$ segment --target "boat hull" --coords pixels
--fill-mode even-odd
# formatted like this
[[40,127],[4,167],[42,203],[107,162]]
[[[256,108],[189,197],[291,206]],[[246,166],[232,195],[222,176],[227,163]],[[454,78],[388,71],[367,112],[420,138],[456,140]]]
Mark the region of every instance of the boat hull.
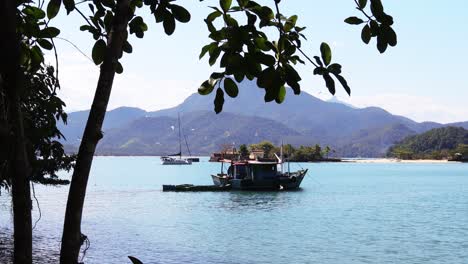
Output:
[[234,179],[230,178],[226,175],[212,175],[213,182],[215,186],[223,186],[230,185],[235,190],[291,190],[298,189],[308,170],[304,170],[298,171],[297,172],[281,174],[276,178],[271,180],[267,180],[255,181],[248,179]]
[[162,159],[162,165],[191,165],[193,161],[185,159],[180,159],[170,158],[168,159]]

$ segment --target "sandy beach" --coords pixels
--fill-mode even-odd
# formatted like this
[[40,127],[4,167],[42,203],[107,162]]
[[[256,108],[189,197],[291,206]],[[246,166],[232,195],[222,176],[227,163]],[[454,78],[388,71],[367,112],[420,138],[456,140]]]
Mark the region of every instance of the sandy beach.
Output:
[[404,160],[398,159],[382,158],[380,159],[344,159],[341,161],[345,162],[366,163],[421,163],[425,164],[432,163],[441,163],[445,164],[450,163],[458,163],[456,162],[445,160]]

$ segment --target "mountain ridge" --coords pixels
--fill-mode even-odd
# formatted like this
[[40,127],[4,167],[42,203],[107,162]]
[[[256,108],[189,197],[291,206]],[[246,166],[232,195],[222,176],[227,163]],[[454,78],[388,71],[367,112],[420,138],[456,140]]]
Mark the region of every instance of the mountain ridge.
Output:
[[[264,89],[257,88],[255,82],[245,81],[239,84],[239,95],[235,99],[226,97],[223,112],[217,116],[213,110],[214,93],[207,96],[192,94],[177,106],[157,111],[146,111],[138,108],[122,107],[109,111],[106,117],[103,129],[105,137],[98,147],[98,154],[136,155],[141,154],[161,155],[166,154],[161,152],[173,151],[171,147],[163,148],[154,145],[157,136],[160,142],[174,144],[174,138],[164,134],[157,134],[156,129],[168,129],[153,123],[159,121],[167,125],[169,120],[174,123],[179,112],[182,118],[182,127],[194,127],[200,134],[186,130],[193,153],[208,154],[219,149],[221,144],[257,143],[251,141],[258,138],[257,142],[266,139],[278,143],[282,141],[296,145],[318,144],[331,146],[339,156],[361,156],[376,157],[383,156],[391,145],[408,136],[446,125],[434,122],[425,122],[419,123],[403,116],[394,115],[379,107],[354,108],[338,103],[324,101],[304,92],[297,96],[289,89],[284,104],[268,103],[263,102]],[[86,110],[69,114],[71,127],[64,127],[62,131],[72,145],[77,145],[84,127]],[[255,127],[265,138],[253,136],[250,127]],[[203,141],[204,136],[209,136],[213,143]],[[468,126],[468,122],[461,122],[458,124]],[[232,137],[224,137],[225,133],[233,135]],[[148,123],[145,130],[145,119]],[[204,123],[204,127],[196,126]],[[137,149],[141,149],[142,153],[138,153]],[[130,152],[129,146],[134,146]],[[136,123],[141,127],[135,128]]]

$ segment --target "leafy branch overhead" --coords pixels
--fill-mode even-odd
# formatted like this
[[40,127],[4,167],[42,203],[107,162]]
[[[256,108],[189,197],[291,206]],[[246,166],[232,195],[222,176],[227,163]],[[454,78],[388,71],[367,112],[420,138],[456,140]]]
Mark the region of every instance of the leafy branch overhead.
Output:
[[392,27],[394,22],[393,17],[385,13],[381,0],[370,0],[370,7],[371,15],[365,10],[368,5],[368,0],[354,0],[357,6],[356,8],[366,17],[363,19],[354,16],[346,18],[345,22],[352,25],[358,25],[365,24],[361,32],[361,38],[364,43],[369,44],[372,37],[377,38],[377,48],[380,53],[384,53],[389,46],[393,47],[397,45],[397,36]]
[[[87,31],[92,34],[95,41],[92,51],[92,59],[96,65],[100,65],[104,60],[109,37],[117,10],[117,0],[102,0],[82,1],[76,4],[74,0],[51,0],[48,5],[47,10],[47,14],[50,19],[57,15],[63,2],[67,13],[76,10],[86,23],[80,27],[80,31]],[[148,26],[142,17],[135,14],[137,10],[146,6],[154,17],[156,23],[162,23],[164,31],[168,35],[172,35],[176,27],[176,21],[183,23],[190,22],[191,16],[188,10],[181,6],[174,4],[175,0],[130,0],[129,20],[127,32],[123,46],[118,58],[122,58],[123,52],[132,54],[133,48],[128,39],[128,35],[134,34],[137,38],[144,38],[144,33],[148,30]],[[118,73],[123,73],[123,67],[119,61],[114,62],[115,71]],[[79,4],[88,3],[89,13],[87,16],[80,8]]]
[[[233,79],[238,83],[246,78],[250,80],[256,79],[257,85],[265,90],[264,100],[268,102],[275,101],[280,104],[284,101],[286,93],[286,86],[291,87],[295,94],[300,94],[300,84],[301,78],[295,68],[296,63],[305,64],[304,60],[308,61],[315,67],[314,74],[322,76],[330,93],[335,94],[335,82],[332,75],[339,81],[350,96],[351,90],[346,80],[341,74],[341,64],[331,62],[332,53],[328,43],[322,43],[320,47],[321,56],[314,56],[313,61],[301,50],[302,40],[307,40],[303,33],[305,28],[297,25],[298,17],[295,15],[288,17],[279,12],[279,6],[280,0],[274,0],[274,11],[268,6],[261,5],[254,1],[244,0],[237,0],[235,5],[232,0],[219,0],[219,7],[212,6],[213,11],[206,17],[205,22],[210,33],[209,38],[213,41],[204,46],[201,51],[200,58],[209,55],[209,64],[213,67],[219,60],[219,66],[222,71],[212,73],[209,79],[202,83],[198,91],[202,95],[210,94],[217,86],[214,104],[216,113],[221,112],[224,102],[224,93],[231,97],[237,97],[239,90]],[[385,28],[392,19],[384,13],[380,1],[373,1],[371,8],[378,18],[379,27]],[[270,40],[266,32],[270,27],[278,32],[278,40]],[[347,23],[362,23],[356,18],[349,18]],[[360,0],[360,5],[363,9],[367,1]],[[393,40],[385,42],[394,45]],[[215,23],[222,26],[217,28]]]

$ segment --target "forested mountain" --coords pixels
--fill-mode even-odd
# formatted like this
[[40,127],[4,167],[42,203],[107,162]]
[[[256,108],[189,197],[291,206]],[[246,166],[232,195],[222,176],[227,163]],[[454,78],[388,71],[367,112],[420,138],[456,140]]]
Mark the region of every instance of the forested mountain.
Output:
[[[185,142],[186,137],[191,154],[205,155],[218,150],[225,144],[252,144],[266,139],[279,145],[281,137],[296,136],[300,134],[278,122],[269,119],[226,113],[212,116],[211,112],[203,111],[187,113],[182,118],[182,150],[184,154],[189,154]],[[99,154],[128,155],[165,155],[179,152],[178,122],[176,117],[160,116],[162,117],[143,117],[133,121],[124,126],[107,131],[97,150]]]
[[468,144],[468,130],[461,127],[456,127],[450,126],[448,127],[436,128],[421,134],[410,136],[390,148],[387,155],[396,157],[401,156],[412,158],[430,158],[445,157],[449,156],[450,152],[454,151],[461,145]]
[[[401,116],[394,115],[378,107],[356,108],[339,103],[323,101],[305,92],[298,96],[294,95],[289,89],[284,104],[268,103],[263,102],[264,90],[257,87],[255,82],[245,81],[239,85],[239,96],[234,99],[226,97],[223,112],[217,116],[213,110],[213,95],[203,96],[192,94],[182,103],[175,107],[158,111],[149,112],[136,108],[122,107],[108,112],[104,124],[105,137],[98,147],[98,153],[103,154],[135,155],[166,154],[173,151],[178,139],[168,129],[172,126],[177,127],[177,114],[180,113],[184,130],[189,142],[192,152],[205,155],[218,149],[223,144],[247,144],[267,140],[277,143],[281,141],[297,146],[318,144],[331,146],[337,155],[349,157],[377,157],[385,155],[390,146],[408,136],[424,132],[445,125],[433,122],[419,123]],[[61,128],[72,148],[78,146],[88,111],[82,111],[69,114],[69,125]]]

